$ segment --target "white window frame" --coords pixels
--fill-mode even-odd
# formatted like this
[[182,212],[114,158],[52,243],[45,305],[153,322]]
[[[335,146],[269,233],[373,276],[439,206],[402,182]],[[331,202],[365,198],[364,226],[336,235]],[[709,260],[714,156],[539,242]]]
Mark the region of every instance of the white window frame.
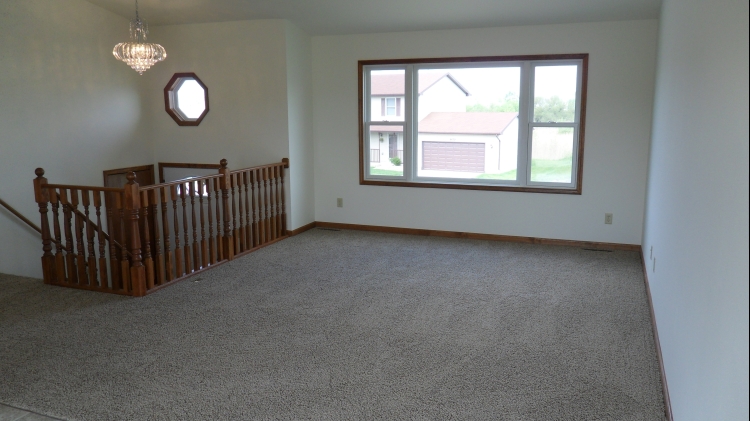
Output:
[[[373,61],[359,61],[360,93],[360,144],[362,151],[360,159],[360,184],[418,187],[521,191],[527,192],[581,194],[582,188],[583,152],[588,54],[568,55],[452,58],[444,59]],[[445,178],[419,176],[417,169],[418,126],[413,119],[418,115],[417,102],[419,88],[415,82],[418,71],[434,68],[444,69],[468,67],[520,67],[519,125],[518,129],[517,176],[516,180]],[[575,117],[573,122],[533,123],[534,97],[534,67],[550,65],[577,65],[577,84]],[[532,143],[531,134],[535,127],[572,127],[574,138],[571,177],[571,183],[531,182],[531,153]],[[405,70],[405,94],[402,106],[403,121],[371,121],[370,70]],[[371,125],[399,125],[403,127],[403,176],[371,175],[369,158],[370,144],[369,130]]]

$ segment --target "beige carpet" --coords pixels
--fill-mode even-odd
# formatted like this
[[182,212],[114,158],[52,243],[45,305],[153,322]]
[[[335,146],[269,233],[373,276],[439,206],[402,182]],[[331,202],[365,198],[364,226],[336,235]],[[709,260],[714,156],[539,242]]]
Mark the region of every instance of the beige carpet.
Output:
[[661,388],[639,255],[633,252],[600,252],[564,247],[315,229],[251,254],[145,298],[135,299],[48,286],[35,279],[0,276],[0,403],[70,420],[413,420],[664,420]]

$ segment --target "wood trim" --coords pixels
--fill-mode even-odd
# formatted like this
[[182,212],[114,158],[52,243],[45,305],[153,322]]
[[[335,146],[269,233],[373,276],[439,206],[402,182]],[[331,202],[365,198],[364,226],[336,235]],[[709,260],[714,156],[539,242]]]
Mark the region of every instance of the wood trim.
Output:
[[30,227],[36,231],[40,234],[42,233],[41,228],[36,225],[7,203],[0,198],[0,204],[4,207],[14,215],[20,219]]
[[400,64],[443,63],[469,62],[510,61],[528,61],[551,60],[577,60],[589,55],[577,53],[578,54],[557,54],[535,55],[488,56],[449,57],[418,58],[410,59],[386,59],[364,60],[359,61],[360,66],[367,65]]
[[131,172],[148,171],[150,170],[152,177],[152,181],[155,181],[154,172],[154,167],[153,163],[148,165],[144,165],[127,167],[108,170],[103,171],[103,185],[106,186],[107,177],[110,175],[121,174],[126,174]]
[[[588,76],[588,53],[576,54],[521,55],[507,56],[485,56],[433,58],[358,60],[358,109],[359,131],[359,177],[360,185],[371,185],[395,187],[435,188],[448,189],[498,191],[533,193],[581,195],[582,191],[587,90]],[[582,60],[581,94],[577,162],[576,186],[574,189],[545,187],[496,185],[484,184],[460,184],[455,182],[445,183],[416,182],[381,180],[365,180],[364,149],[365,145],[363,112],[365,95],[364,88],[363,66],[372,65],[394,65],[448,63],[456,63],[524,61],[540,61],[542,60]]]
[[[164,92],[165,110],[179,126],[198,126],[202,121],[209,111],[209,101],[208,88],[196,74],[191,72],[186,72],[184,73],[175,73],[164,88]],[[174,89],[181,80],[188,78],[194,79],[204,90],[205,109],[201,115],[195,119],[186,120],[180,113],[176,111],[172,105],[174,101]]]
[[360,185],[372,185],[379,186],[402,187],[432,188],[447,189],[470,190],[493,191],[506,191],[513,192],[536,193],[556,194],[579,195],[583,193],[578,189],[566,189],[539,187],[527,187],[503,186],[476,184],[429,183],[417,182],[406,182],[379,180],[364,180],[364,170],[362,167]]
[[643,270],[644,281],[648,302],[652,326],[653,335],[660,372],[662,387],[664,404],[665,416],[667,421],[674,421],[671,405],[671,402],[669,394],[666,373],[663,361],[663,357],[660,344],[654,309],[653,302],[648,275],[648,271],[644,252],[642,248],[640,248],[640,254]]
[[317,224],[316,222],[312,222],[298,228],[294,230],[289,230],[287,231],[287,235],[291,237],[292,236],[298,235],[302,233],[311,229],[315,228]]
[[149,289],[147,289],[145,294],[148,295],[152,293],[170,286],[183,281],[196,275],[201,274],[214,268],[230,261],[231,260],[224,259],[217,262],[208,266],[192,272],[187,273],[181,277],[159,285],[156,285]]
[[158,165],[159,179],[159,183],[165,183],[164,174],[164,168],[183,168],[206,169],[218,169],[222,166],[218,164],[208,164],[186,163],[171,163],[159,162]]
[[564,246],[608,250],[641,251],[641,245],[629,244],[597,242],[529,237],[451,231],[420,229],[380,226],[338,223],[315,221],[315,227],[366,231],[440,237],[474,239],[479,240],[499,241],[532,244]]

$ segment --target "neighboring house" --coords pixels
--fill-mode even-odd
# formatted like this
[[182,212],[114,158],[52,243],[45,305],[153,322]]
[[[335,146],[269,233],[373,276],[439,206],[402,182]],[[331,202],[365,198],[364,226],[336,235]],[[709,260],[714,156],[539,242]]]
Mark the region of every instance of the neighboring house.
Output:
[[518,131],[518,114],[514,112],[432,112],[418,123],[418,159],[420,175],[429,176],[429,171],[455,171],[481,173],[501,173],[516,169],[517,163]]
[[[477,173],[502,173],[516,168],[518,137],[518,121],[516,113],[466,112],[466,98],[471,94],[449,73],[437,73],[421,72],[418,79],[419,86],[418,129],[419,142],[418,153],[418,169],[428,171],[455,171]],[[398,122],[404,121],[404,74],[373,74],[371,80],[371,121]],[[403,160],[403,126],[383,124],[370,126],[370,154],[371,166],[375,168],[391,167],[390,158],[397,157]],[[427,173],[421,175],[441,175]]]

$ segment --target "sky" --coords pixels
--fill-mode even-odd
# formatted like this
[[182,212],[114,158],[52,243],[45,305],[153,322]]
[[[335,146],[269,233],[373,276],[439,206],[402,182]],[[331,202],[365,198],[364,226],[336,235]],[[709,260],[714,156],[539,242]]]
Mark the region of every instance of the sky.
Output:
[[[472,95],[466,99],[469,105],[478,103],[486,105],[493,103],[501,103],[509,91],[519,97],[520,83],[520,67],[483,67],[481,68],[452,68],[420,70],[422,72],[450,73]],[[577,70],[576,66],[535,66],[535,97],[546,97],[557,96],[564,100],[575,99]],[[381,71],[385,73],[398,72],[403,73],[403,69],[395,71]]]

